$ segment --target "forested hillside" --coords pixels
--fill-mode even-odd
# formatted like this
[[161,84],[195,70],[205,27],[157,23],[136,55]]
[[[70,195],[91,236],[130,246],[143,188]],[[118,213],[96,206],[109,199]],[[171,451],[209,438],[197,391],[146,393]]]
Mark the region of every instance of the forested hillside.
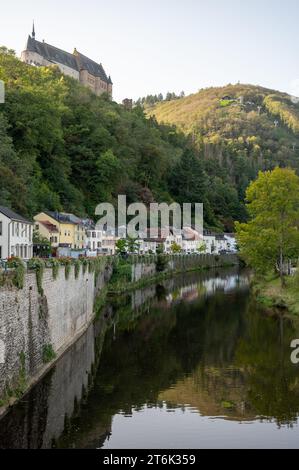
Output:
[[110,101],[107,96],[97,97],[77,82],[61,74],[57,67],[35,68],[20,62],[11,52],[4,48],[0,50],[0,78],[6,83],[6,102],[0,105],[0,202],[29,217],[41,210],[65,210],[84,216],[93,216],[95,207],[99,202],[116,200],[118,194],[126,194],[129,202],[141,200],[147,203],[154,201],[205,202],[205,223],[207,227],[232,230],[234,220],[244,220],[245,212],[243,202],[244,192],[249,180],[255,177],[257,169],[289,164],[297,168],[299,153],[297,106],[292,104],[287,96],[256,87],[242,86],[205,90],[196,95],[163,103],[149,112],[157,117],[149,118],[139,105],[129,112],[122,106]]
[[[115,201],[118,194],[126,194],[129,202],[141,200],[147,203],[154,201],[205,202],[205,226],[220,228],[232,225],[232,220],[244,214],[243,205],[239,202],[237,193],[225,178],[219,182],[206,173],[201,153],[194,148],[191,139],[178,132],[174,126],[159,125],[154,118],[149,120],[140,106],[128,111],[116,103],[109,101],[107,96],[97,97],[71,78],[63,76],[55,66],[50,68],[35,68],[22,63],[9,51],[0,49],[0,78],[6,83],[6,102],[0,106],[0,200],[2,205],[10,206],[28,217],[43,209],[72,211],[77,214],[93,216],[96,204],[103,201]],[[217,200],[210,197],[211,189],[217,186]]]
[[212,180],[213,190],[208,198],[214,208],[218,199],[220,210],[222,212],[220,196],[223,190],[220,181],[236,189],[240,200],[244,199],[244,192],[250,180],[256,177],[258,170],[271,169],[278,165],[283,167],[288,165],[298,170],[299,166],[299,106],[289,95],[260,87],[240,84],[235,86],[231,85],[221,88],[211,88],[200,91],[196,94],[174,101],[165,102],[146,108],[148,115],[155,116],[158,122],[176,126],[192,139],[204,162],[204,168]]
[[102,201],[111,201],[119,193],[127,193],[129,200],[161,198],[165,194],[169,198],[166,176],[182,155],[187,140],[167,127],[156,125],[145,117],[139,108],[130,113],[117,104],[109,101],[107,96],[98,98],[74,80],[61,75],[57,68],[35,68],[22,63],[12,55],[4,51],[0,56],[0,78],[6,83],[6,103],[0,106],[0,126],[1,152],[0,156],[1,188],[1,202],[29,215],[43,208],[70,210],[80,214],[94,214],[95,205]]

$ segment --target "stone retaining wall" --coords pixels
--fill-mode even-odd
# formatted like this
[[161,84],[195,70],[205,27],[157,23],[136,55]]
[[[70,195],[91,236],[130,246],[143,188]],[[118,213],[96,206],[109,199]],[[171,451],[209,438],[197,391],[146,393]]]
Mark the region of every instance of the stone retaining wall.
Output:
[[60,267],[57,278],[53,279],[52,269],[44,269],[42,284],[44,295],[40,295],[38,291],[35,272],[26,272],[23,289],[5,286],[0,288],[0,341],[2,345],[3,352],[0,365],[0,398],[7,398],[7,393],[15,395],[25,387],[24,381],[29,382],[41,373],[46,366],[46,359],[52,349],[58,358],[87,328],[94,316],[94,301],[97,293],[102,289],[112,273],[112,266],[106,265],[98,275],[95,281],[95,273],[81,270],[76,280],[73,266],[69,276],[66,280],[64,267]]

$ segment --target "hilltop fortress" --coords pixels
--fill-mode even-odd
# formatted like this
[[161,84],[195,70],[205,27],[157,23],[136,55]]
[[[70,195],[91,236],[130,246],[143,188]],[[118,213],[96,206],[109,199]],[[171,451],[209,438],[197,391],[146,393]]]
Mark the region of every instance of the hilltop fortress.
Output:
[[32,34],[28,36],[26,47],[21,56],[21,60],[26,63],[35,66],[46,66],[57,65],[63,74],[67,75],[77,80],[83,85],[89,87],[97,96],[107,92],[112,98],[112,92],[113,84],[110,76],[107,76],[102,65],[95,62],[82,54],[75,48],[73,53],[66,52],[54,46],[48,44],[43,41],[37,41],[35,37],[35,29],[33,24]]

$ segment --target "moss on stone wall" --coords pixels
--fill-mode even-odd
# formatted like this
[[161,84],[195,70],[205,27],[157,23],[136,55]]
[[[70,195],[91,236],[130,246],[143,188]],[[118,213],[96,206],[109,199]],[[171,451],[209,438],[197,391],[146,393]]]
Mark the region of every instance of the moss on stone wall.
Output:
[[42,355],[43,361],[45,364],[50,362],[56,358],[56,354],[53,348],[52,344],[47,344],[43,346],[43,353]]

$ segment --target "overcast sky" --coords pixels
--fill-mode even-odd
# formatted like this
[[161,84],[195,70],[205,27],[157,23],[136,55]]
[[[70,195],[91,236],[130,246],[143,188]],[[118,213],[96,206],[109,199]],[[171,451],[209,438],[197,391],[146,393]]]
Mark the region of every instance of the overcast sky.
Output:
[[18,55],[23,51],[34,18],[37,38],[63,49],[72,52],[75,46],[82,53],[103,64],[107,74],[111,74],[114,85],[114,98],[119,101],[126,97],[136,97],[170,91],[192,93],[203,87],[223,85],[237,82],[257,84],[299,95],[298,85],[299,81],[299,26],[299,0],[121,0],[14,0],[6,1],[0,0],[0,44],[15,49]]

